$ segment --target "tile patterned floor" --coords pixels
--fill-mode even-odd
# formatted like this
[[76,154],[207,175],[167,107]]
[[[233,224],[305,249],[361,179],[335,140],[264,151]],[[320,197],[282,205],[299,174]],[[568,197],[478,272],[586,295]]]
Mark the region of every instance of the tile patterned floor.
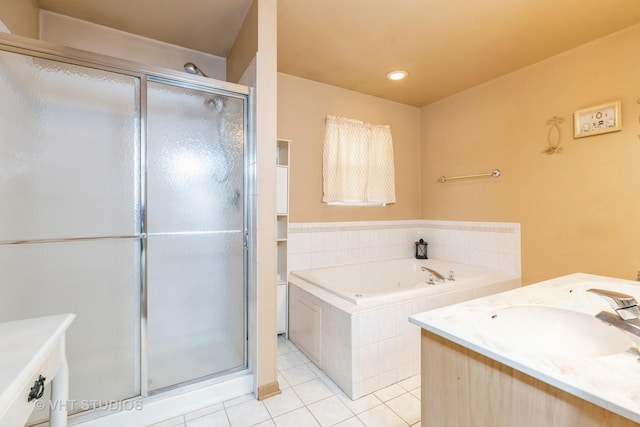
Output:
[[280,336],[278,340],[278,375],[282,394],[262,401],[256,400],[252,394],[214,405],[154,424],[148,427],[312,427],[324,427],[393,427],[420,426],[420,381],[419,376],[412,377],[354,401],[350,399],[319,369],[289,341]]

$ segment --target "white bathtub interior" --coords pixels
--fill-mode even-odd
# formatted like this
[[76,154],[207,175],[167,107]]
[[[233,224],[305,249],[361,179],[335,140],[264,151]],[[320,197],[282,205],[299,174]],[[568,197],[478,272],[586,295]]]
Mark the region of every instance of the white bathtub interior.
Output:
[[478,279],[488,274],[495,274],[495,271],[483,267],[467,265],[440,260],[407,258],[338,266],[296,271],[290,272],[291,276],[302,279],[355,304],[366,304],[376,300],[390,299],[390,292],[393,292],[393,298],[408,298],[414,295],[443,293],[460,289],[467,286],[474,286]]

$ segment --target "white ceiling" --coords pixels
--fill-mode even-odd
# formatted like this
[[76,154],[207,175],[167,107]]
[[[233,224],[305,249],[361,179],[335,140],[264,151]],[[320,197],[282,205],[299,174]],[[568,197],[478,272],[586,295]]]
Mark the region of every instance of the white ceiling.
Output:
[[[313,0],[278,0],[278,71],[416,106],[422,106],[640,22],[640,0]],[[37,0],[41,8],[140,35],[220,56],[226,57],[252,0]],[[391,82],[385,79],[386,72],[400,68],[407,70],[410,76],[403,81]]]

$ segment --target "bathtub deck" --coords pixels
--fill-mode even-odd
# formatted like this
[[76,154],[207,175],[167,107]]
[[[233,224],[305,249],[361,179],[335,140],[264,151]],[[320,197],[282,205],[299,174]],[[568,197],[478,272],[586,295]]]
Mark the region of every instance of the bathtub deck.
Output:
[[413,377],[363,397],[352,402],[331,380],[297,349],[291,341],[279,335],[278,342],[278,369],[281,394],[259,402],[251,394],[154,424],[148,427],[181,427],[228,426],[232,427],[252,425],[267,426],[365,426],[369,427],[420,426],[420,376]]

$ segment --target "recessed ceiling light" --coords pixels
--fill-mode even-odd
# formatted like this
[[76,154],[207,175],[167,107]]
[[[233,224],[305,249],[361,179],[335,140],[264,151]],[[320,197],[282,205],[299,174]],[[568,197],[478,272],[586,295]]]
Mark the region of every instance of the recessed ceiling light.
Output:
[[387,79],[392,80],[400,80],[405,78],[408,74],[408,72],[403,70],[396,70],[389,72],[386,76]]

